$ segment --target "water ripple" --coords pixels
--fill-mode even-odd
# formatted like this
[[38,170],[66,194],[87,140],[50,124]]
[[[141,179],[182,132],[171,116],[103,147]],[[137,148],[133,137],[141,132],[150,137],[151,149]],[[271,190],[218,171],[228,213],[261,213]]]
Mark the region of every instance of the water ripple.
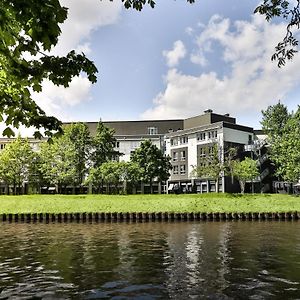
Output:
[[0,224],[0,299],[180,299],[266,299],[270,298],[285,299],[296,299],[300,293],[300,222],[262,222],[154,223],[135,224],[126,223],[72,224]]

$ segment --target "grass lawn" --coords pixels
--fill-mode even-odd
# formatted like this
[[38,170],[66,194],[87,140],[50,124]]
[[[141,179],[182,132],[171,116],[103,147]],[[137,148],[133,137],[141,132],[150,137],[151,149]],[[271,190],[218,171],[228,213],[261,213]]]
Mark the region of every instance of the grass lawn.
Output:
[[243,196],[238,194],[221,194],[212,193],[210,194],[168,195],[63,195],[34,195],[12,196],[0,196],[0,214],[9,213],[50,213],[101,212],[285,212],[300,211],[300,197],[288,195],[274,194],[249,194]]

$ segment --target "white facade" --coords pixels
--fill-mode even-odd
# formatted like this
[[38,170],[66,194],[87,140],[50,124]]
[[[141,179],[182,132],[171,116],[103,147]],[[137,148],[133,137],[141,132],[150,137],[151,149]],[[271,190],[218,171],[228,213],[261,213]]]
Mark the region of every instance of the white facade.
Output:
[[[184,187],[191,183],[193,186],[195,181],[199,179],[195,174],[194,169],[207,159],[207,155],[212,151],[215,144],[219,151],[220,160],[225,161],[226,148],[234,146],[239,146],[242,150],[246,144],[252,143],[254,139],[253,130],[252,128],[241,126],[234,123],[227,123],[222,121],[220,122],[212,123],[167,134],[165,137],[166,145],[166,155],[171,155],[173,168],[169,182],[173,186],[177,184]],[[186,174],[177,171],[183,168],[183,162],[179,160],[175,159],[184,148],[187,156],[185,163]],[[203,182],[199,183],[199,190],[205,190],[209,191],[209,185],[213,186],[214,183],[207,180]],[[219,185],[219,190],[225,192],[225,184],[224,173],[220,181],[223,183]],[[182,143],[182,141],[187,141],[186,143]],[[214,186],[215,190],[218,187]]]
[[[140,147],[141,142],[145,140],[144,138],[138,137],[135,138],[131,137],[121,137],[123,138],[116,137],[117,141],[116,145],[115,150],[118,151],[124,155],[119,156],[119,161],[123,161],[127,162],[130,161],[131,153],[135,150]],[[161,143],[159,138],[149,138],[150,141],[160,149],[161,149]]]

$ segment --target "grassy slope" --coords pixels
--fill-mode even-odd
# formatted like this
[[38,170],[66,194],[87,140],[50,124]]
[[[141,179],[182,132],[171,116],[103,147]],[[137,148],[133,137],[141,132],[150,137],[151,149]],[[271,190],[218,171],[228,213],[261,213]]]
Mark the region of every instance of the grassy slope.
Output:
[[211,193],[213,194],[193,195],[137,195],[119,196],[97,195],[79,195],[75,196],[57,195],[37,195],[15,196],[0,196],[0,213],[54,213],[77,212],[281,212],[300,211],[300,198],[288,195],[282,195],[278,194],[274,195],[262,194],[250,195],[240,196],[242,195],[220,194]]

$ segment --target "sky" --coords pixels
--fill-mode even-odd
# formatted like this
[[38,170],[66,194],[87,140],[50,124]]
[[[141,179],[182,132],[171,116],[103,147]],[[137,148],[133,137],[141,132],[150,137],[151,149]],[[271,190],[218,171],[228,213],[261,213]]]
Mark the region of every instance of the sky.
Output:
[[237,123],[260,129],[261,110],[280,101],[288,106],[289,110],[295,110],[299,102],[300,83],[300,53],[283,68],[279,68],[270,59],[275,47],[285,34],[285,23],[268,23],[259,15],[252,14],[259,1],[251,0],[198,0],[192,5],[183,0],[158,0],[155,8],[146,7],[140,12],[125,9],[120,0],[80,0],[60,0],[61,4],[69,8],[69,18],[62,26],[62,35],[52,53],[62,55],[73,49],[79,52],[83,51],[96,65],[99,71],[97,84],[92,85],[83,74],[79,77],[74,78],[69,88],[57,87],[46,80],[43,84],[43,92],[32,96],[46,113],[57,117],[64,121],[96,121],[159,119],[185,118],[201,114],[208,108],[219,114],[228,113],[237,119]]

